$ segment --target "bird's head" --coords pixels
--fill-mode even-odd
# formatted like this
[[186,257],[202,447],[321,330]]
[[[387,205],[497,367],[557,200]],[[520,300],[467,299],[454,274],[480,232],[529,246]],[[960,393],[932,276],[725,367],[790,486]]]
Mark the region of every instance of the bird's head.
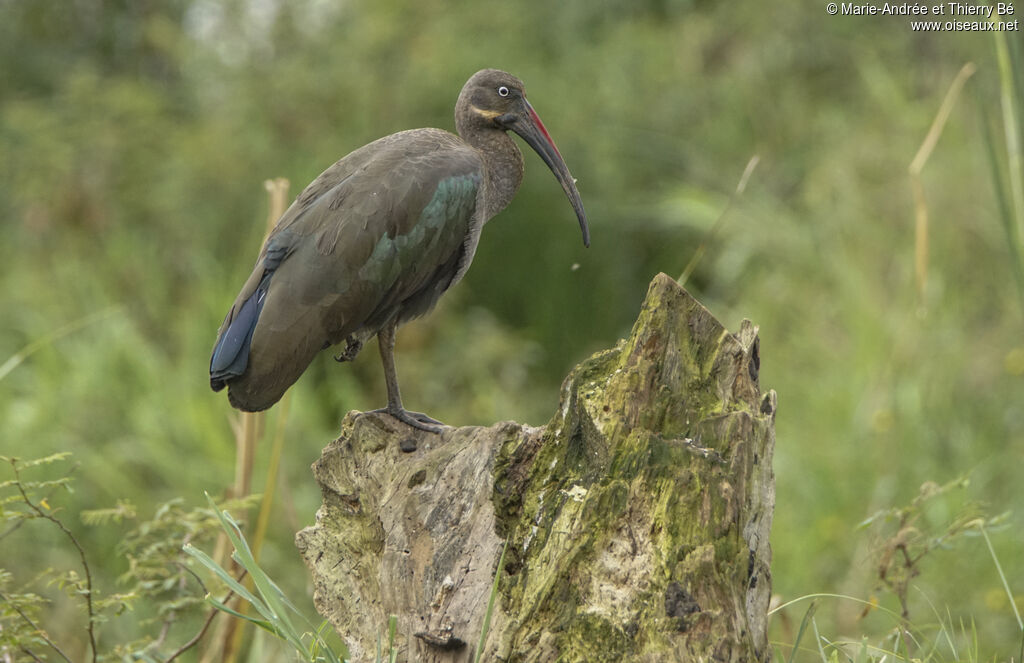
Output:
[[464,122],[480,127],[516,132],[541,157],[555,175],[570,201],[578,218],[585,246],[590,246],[589,230],[584,209],[575,182],[555,144],[541,120],[526,98],[522,81],[508,73],[494,69],[485,69],[474,74],[463,87],[457,107],[457,121]]

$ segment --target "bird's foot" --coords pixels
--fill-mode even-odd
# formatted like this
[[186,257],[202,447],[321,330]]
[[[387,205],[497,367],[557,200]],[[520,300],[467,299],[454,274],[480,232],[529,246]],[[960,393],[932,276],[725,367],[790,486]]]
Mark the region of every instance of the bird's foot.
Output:
[[436,434],[440,434],[445,426],[442,422],[432,418],[425,414],[406,410],[400,407],[387,407],[366,412],[363,414],[387,414],[404,423],[417,429]]
[[339,362],[345,362],[354,360],[362,348],[363,343],[357,339],[352,334],[346,338],[346,349],[341,353],[334,357],[335,361]]

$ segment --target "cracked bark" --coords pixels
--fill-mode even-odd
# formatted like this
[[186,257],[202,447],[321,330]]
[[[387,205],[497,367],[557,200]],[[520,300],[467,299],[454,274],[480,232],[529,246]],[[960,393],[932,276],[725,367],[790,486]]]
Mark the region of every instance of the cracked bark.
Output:
[[398,616],[399,661],[473,662],[499,556],[508,542],[498,597],[481,660],[517,662],[672,661],[769,661],[766,616],[771,583],[769,535],[774,504],[773,452],[776,393],[760,394],[757,328],[746,320],[733,335],[672,279],[662,274],[653,280],[631,337],[577,365],[563,383],[559,409],[544,428],[505,422],[489,427],[448,428],[440,437],[413,431],[384,415],[346,416],[340,437],[325,448],[312,470],[324,497],[315,525],[297,534],[297,544],[313,576],[315,605],[348,643],[353,661],[372,661],[377,641],[391,614]]

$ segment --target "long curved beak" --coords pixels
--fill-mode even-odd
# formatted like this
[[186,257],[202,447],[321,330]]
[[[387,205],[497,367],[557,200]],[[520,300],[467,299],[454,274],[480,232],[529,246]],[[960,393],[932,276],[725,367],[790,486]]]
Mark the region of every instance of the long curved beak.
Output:
[[580,195],[576,187],[575,182],[556,146],[539,117],[530,104],[523,98],[524,109],[520,112],[507,114],[498,119],[505,127],[512,130],[525,140],[533,150],[537,152],[557,178],[574,209],[579,221],[585,247],[589,247],[590,235],[585,213]]

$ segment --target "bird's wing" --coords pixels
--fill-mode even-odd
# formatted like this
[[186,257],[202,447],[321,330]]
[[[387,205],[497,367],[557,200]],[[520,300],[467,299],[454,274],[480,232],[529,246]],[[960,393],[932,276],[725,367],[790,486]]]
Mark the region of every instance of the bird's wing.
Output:
[[[339,341],[386,305],[395,304],[414,296],[434,281],[436,271],[459,254],[474,214],[482,168],[477,153],[448,132],[420,130],[391,135],[357,151],[339,162],[337,172],[322,182],[320,178],[312,184],[318,196],[300,195],[301,212],[279,224],[278,243],[288,245],[288,253],[271,281],[267,306],[283,309],[267,323],[274,328],[292,325],[303,307],[315,308],[332,343]],[[266,243],[274,245],[274,235]]]
[[[402,273],[402,291],[416,291],[430,275],[423,273],[445,253],[459,246],[474,210],[482,170],[478,155],[453,135],[440,130],[415,130],[391,135],[356,150],[334,164],[308,185],[282,216],[266,240],[252,272],[237,297],[221,329],[232,321],[234,313],[254,294],[267,273],[275,272],[296,250],[303,249],[306,258],[291,266],[289,277],[291,295],[310,305],[322,301],[323,297],[341,294],[351,288],[355,281],[369,279],[379,286],[390,285]],[[311,252],[310,236],[315,238],[316,253]]]

